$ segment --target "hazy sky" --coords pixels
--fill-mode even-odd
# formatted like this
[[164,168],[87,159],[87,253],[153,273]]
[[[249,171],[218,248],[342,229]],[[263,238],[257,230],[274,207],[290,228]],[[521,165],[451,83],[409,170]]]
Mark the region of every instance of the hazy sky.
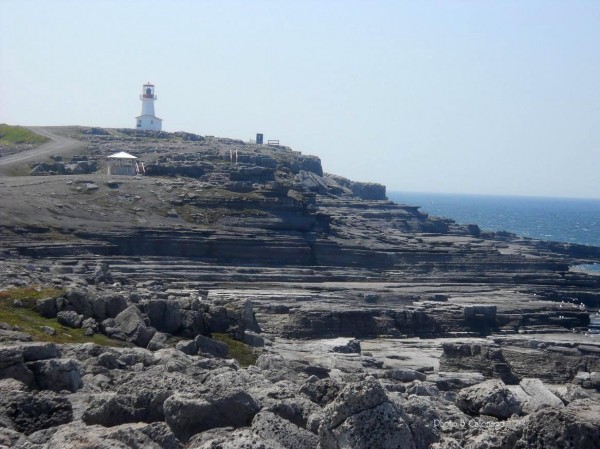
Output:
[[326,171],[359,180],[385,183],[390,190],[588,197],[600,197],[600,1],[350,1],[255,1],[116,1],[0,0],[0,122],[25,125],[79,125],[133,128],[142,108],[138,96],[145,81],[156,83],[156,111],[166,131],[184,131],[249,140],[258,132],[304,153],[320,155]]

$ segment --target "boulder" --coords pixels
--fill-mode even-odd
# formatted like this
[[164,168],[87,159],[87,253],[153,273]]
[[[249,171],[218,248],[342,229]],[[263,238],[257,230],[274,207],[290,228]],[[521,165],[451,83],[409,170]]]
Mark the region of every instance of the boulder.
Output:
[[128,394],[111,393],[101,395],[92,400],[82,416],[82,420],[88,425],[99,424],[108,427],[114,426],[126,423],[162,421],[164,419],[163,402],[172,394],[169,390],[153,389],[136,389]]
[[321,410],[315,403],[301,396],[274,400],[270,405],[268,398],[262,399],[261,397],[261,403],[263,406],[263,411],[269,411],[290,422],[299,427],[306,429],[307,427],[308,420],[311,414],[317,413]]
[[426,375],[418,371],[407,368],[393,368],[395,369],[390,369],[385,372],[386,377],[395,380],[402,382],[411,382],[417,380],[421,381],[425,381],[427,377]]
[[[163,442],[169,443],[168,435],[156,434],[156,424],[135,423],[106,428],[98,425],[87,426],[81,422],[75,422],[59,427],[50,437],[49,441],[44,445],[44,449],[81,449],[85,448],[104,449],[162,449],[169,448]],[[170,447],[174,449],[181,449],[174,441],[175,446]],[[171,435],[170,441],[173,442],[173,436]],[[158,439],[153,441],[153,437]]]
[[47,298],[41,298],[36,301],[36,309],[39,314],[47,318],[55,318],[58,312],[56,304],[56,299],[53,297],[49,297]]
[[414,442],[403,412],[400,406],[389,398],[381,385],[372,377],[368,376],[364,379],[356,382],[352,382],[343,387],[336,399],[325,407],[321,414],[321,421],[318,432],[319,436],[319,448],[324,449],[338,449],[342,447],[350,449],[395,449],[400,447],[414,449]]
[[175,347],[176,347],[176,349],[188,355],[196,355],[198,351],[198,346],[195,340],[182,340],[177,343]]
[[206,319],[204,315],[201,311],[195,310],[187,310],[183,309],[185,310],[180,310],[181,318],[181,329],[180,331],[182,335],[189,338],[193,338],[200,334],[206,335],[209,331],[208,326]]
[[58,322],[62,325],[67,327],[76,328],[80,328],[83,322],[84,316],[72,310],[67,310],[69,311],[64,311],[58,312],[57,317]]
[[225,358],[228,354],[228,347],[226,344],[201,335],[198,335],[194,340],[197,346],[197,352],[210,354],[216,357]]
[[22,382],[15,379],[9,378],[4,379],[0,379],[0,395],[8,395],[16,391],[21,391],[25,392],[29,390],[28,389],[27,385]]
[[164,403],[165,420],[177,438],[184,442],[197,433],[218,427],[239,427],[249,425],[252,419],[259,409],[259,405],[245,392],[238,390],[214,392],[215,396],[211,396],[210,400],[192,395],[176,393],[168,398]]
[[523,399],[523,409],[527,414],[549,406],[564,407],[564,402],[559,398],[546,387],[540,379],[526,378],[520,382],[519,386],[525,394],[524,396],[521,392],[516,393]]
[[423,382],[419,380],[415,380],[406,387],[405,392],[407,395],[428,396],[438,396],[440,393],[434,383],[428,382]]
[[[109,266],[107,262],[99,262],[96,266],[92,275],[93,283],[97,285],[103,283],[110,284],[114,282],[113,278],[109,270]],[[89,186],[94,184],[87,184],[86,187],[89,191]],[[99,189],[96,185],[94,190]]]
[[53,327],[47,326],[40,326],[40,330],[46,334],[51,336],[56,335],[57,332],[56,331]]
[[295,425],[290,422],[271,412],[267,411],[262,411],[255,416],[252,422],[251,431],[263,440],[272,441],[276,442],[287,449],[299,449],[316,448],[318,443],[318,439],[316,435]]
[[436,387],[441,391],[453,391],[472,386],[485,381],[485,377],[480,373],[474,373],[468,372],[464,373],[456,372],[437,372],[434,374],[427,375],[427,380],[435,383]]
[[154,299],[149,301],[145,306],[145,310],[150,320],[150,324],[158,330],[166,333],[173,334],[178,332],[182,323],[180,309],[178,304],[162,299]]
[[35,386],[35,379],[33,374],[29,368],[25,364],[23,352],[23,348],[19,346],[5,346],[0,348],[0,379],[15,379],[31,387]]
[[25,362],[41,360],[47,359],[54,358],[58,357],[58,350],[57,346],[53,343],[41,342],[31,342],[22,344],[23,357]]
[[253,347],[264,347],[265,345],[265,341],[263,337],[258,334],[254,332],[248,330],[244,332],[243,338],[243,342]]
[[[559,449],[571,448],[575,449],[597,449],[600,441],[600,404],[589,399],[575,401],[565,407],[548,406],[530,415],[522,427],[511,431],[511,426],[507,428],[513,440],[510,445],[493,447],[525,449],[530,448]],[[472,449],[480,449],[489,448],[488,444],[483,443]]]
[[154,422],[140,428],[140,432],[147,436],[162,449],[182,449],[182,445],[171,431],[167,424],[163,422]]
[[522,410],[521,403],[517,398],[506,386],[501,380],[492,379],[473,386],[462,389],[458,394],[456,400],[456,405],[463,411],[469,414],[493,416],[500,419],[506,419],[510,417],[514,414],[520,414]]
[[99,328],[97,322],[92,318],[88,318],[83,321],[81,325],[83,332],[84,335],[88,336],[92,336],[96,333],[97,333]]
[[335,428],[349,417],[365,410],[373,408],[389,400],[388,399],[384,389],[373,377],[369,377],[359,382],[351,383],[342,388],[334,401],[325,407],[324,413],[327,417],[328,428]]
[[322,407],[324,407],[335,399],[341,388],[340,384],[335,380],[330,378],[320,379],[314,377],[308,379],[302,386],[299,391],[299,393],[305,396],[313,402]]
[[86,317],[92,317],[94,313],[92,305],[87,296],[86,292],[82,290],[74,288],[71,288],[66,292],[64,296],[68,303],[77,313],[85,316]]
[[49,360],[30,362],[26,364],[31,370],[35,376],[35,380],[40,389],[49,390],[59,392],[65,390],[76,392],[82,385],[81,375],[82,369],[80,364],[77,360],[71,359],[51,359]]
[[394,449],[401,448],[414,449],[414,442],[408,423],[403,419],[401,409],[390,402],[385,402],[371,409],[364,410],[349,417],[337,427],[328,431],[321,427],[319,431],[320,447],[324,449],[337,449],[341,447],[346,447],[350,449]]
[[216,428],[197,434],[191,439],[186,447],[190,449],[287,449],[283,446],[275,441],[260,438],[248,428],[244,429],[222,428]]
[[160,332],[156,332],[148,344],[147,347],[148,350],[155,351],[166,348],[168,347],[167,342],[169,336],[167,334]]
[[132,305],[118,314],[114,320],[117,329],[123,332],[126,341],[136,344],[137,346],[146,347],[156,331],[155,329],[147,326],[145,322],[142,314],[136,306]]
[[552,389],[552,393],[561,399],[564,404],[568,404],[573,401],[579,399],[586,399],[592,397],[588,393],[579,386],[574,384],[567,384],[562,388],[556,388]]
[[322,342],[325,347],[328,351],[339,353],[360,353],[361,351],[360,341],[358,339],[350,338],[339,337],[331,340],[326,340]]
[[105,305],[105,312],[107,318],[114,318],[127,308],[127,301],[123,295],[119,294],[110,294],[110,295],[103,297]]
[[[412,396],[402,404],[402,408],[407,415],[415,445],[415,449],[426,449],[437,448],[436,442],[440,441],[442,434],[448,432],[452,432],[452,424],[460,426],[464,423],[468,423],[470,418],[462,413],[459,409],[452,405],[442,403],[430,397],[416,396]],[[461,449],[465,446],[457,446],[457,449]]]
[[261,330],[255,317],[255,313],[254,311],[252,301],[246,300],[241,304],[240,317],[240,324],[244,330],[249,330],[255,332],[260,332]]
[[4,412],[12,421],[19,432],[29,434],[39,430],[57,426],[70,422],[73,418],[72,407],[68,399],[53,392],[47,391],[35,392],[13,391],[9,393],[4,392],[0,406],[0,410]]

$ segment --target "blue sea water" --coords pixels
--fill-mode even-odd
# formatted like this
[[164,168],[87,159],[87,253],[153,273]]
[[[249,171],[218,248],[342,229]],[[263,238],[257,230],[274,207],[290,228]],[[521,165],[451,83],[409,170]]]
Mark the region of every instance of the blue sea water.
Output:
[[388,192],[388,198],[394,202],[421,206],[420,210],[431,215],[453,218],[458,223],[479,225],[481,229],[495,231],[509,231],[521,236],[554,241],[600,246],[600,199],[578,199],[527,197],[414,193],[398,192]]

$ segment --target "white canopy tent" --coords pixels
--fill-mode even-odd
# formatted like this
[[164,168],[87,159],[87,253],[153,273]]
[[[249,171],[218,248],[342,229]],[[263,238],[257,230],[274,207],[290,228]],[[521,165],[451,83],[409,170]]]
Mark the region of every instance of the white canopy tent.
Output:
[[137,174],[143,172],[143,163],[141,166],[136,161],[137,157],[122,151],[108,156],[107,170],[109,175],[128,175],[132,176]]

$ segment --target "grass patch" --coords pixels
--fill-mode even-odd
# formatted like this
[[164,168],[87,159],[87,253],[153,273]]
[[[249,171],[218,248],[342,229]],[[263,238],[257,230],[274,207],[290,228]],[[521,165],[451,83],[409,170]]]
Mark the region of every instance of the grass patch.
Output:
[[31,176],[31,168],[26,164],[18,164],[16,165],[10,165],[4,168],[2,171],[5,176],[15,177],[20,176]]
[[228,356],[238,361],[242,367],[247,367],[255,364],[258,357],[257,351],[248,345],[234,339],[230,335],[223,333],[213,333],[212,338],[223,343],[227,344],[229,351]]
[[6,290],[0,291],[0,301],[5,302],[17,300],[23,302],[24,306],[28,308],[34,308],[38,299],[60,296],[64,294],[64,290],[53,287],[31,286],[26,287],[17,287]]
[[12,126],[4,124],[0,124],[0,144],[5,145],[34,144],[40,144],[46,142],[48,139],[25,128],[18,126]]
[[[90,337],[84,335],[82,329],[75,329],[62,326],[57,320],[43,317],[37,313],[35,309],[36,301],[43,298],[59,296],[63,294],[63,290],[50,287],[31,287],[16,288],[0,291],[0,322],[19,327],[21,331],[30,335],[34,341],[43,341],[57,343],[93,343],[105,346],[126,346],[124,342],[112,339],[100,334],[96,334]],[[42,326],[50,327],[56,331],[56,335],[50,335],[41,330]],[[16,300],[20,301],[22,306],[17,307],[12,304]]]

